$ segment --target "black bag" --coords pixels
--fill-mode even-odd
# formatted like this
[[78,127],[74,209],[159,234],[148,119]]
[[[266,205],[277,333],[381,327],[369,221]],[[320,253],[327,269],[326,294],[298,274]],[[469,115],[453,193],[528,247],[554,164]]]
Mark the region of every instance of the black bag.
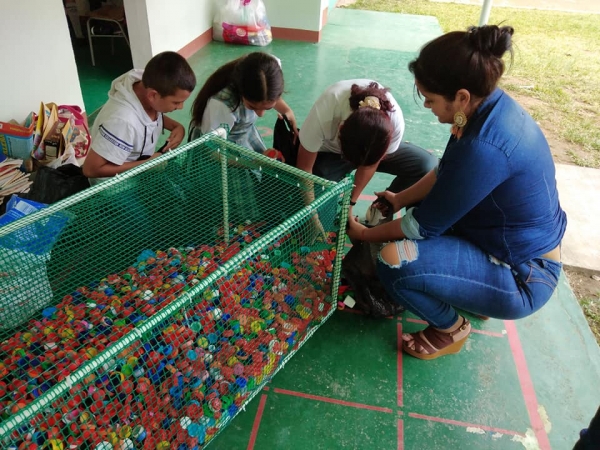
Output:
[[45,166],[41,166],[36,172],[33,184],[29,193],[20,195],[20,196],[40,203],[51,204],[90,187],[88,178],[83,175],[81,167],[71,164],[67,164],[55,169]]
[[371,244],[367,242],[359,241],[354,243],[352,247],[342,262],[342,275],[346,282],[354,292],[354,299],[356,302],[356,307],[361,310],[366,314],[375,318],[379,318],[393,316],[401,312],[405,309],[393,301],[389,296],[377,276],[375,266],[375,260],[378,248],[377,244]]
[[291,124],[284,114],[282,118],[278,118],[274,128],[273,143],[273,147],[281,152],[284,158],[286,163],[295,167],[296,165],[299,145],[300,143],[298,138],[296,137]]

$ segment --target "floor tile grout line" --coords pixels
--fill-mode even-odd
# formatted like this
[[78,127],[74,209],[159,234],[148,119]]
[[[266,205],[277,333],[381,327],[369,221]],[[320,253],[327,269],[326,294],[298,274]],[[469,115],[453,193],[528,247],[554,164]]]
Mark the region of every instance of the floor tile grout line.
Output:
[[[411,418],[450,425],[459,426],[465,428],[475,428],[491,432],[495,432],[507,435],[525,437],[525,433],[515,431],[501,428],[439,417],[426,415],[409,411],[406,415]],[[387,413],[394,413],[392,409],[328,398],[328,397],[314,395],[278,388],[274,388],[274,393],[286,395],[345,406],[368,410]],[[265,393],[261,398],[258,410],[254,421],[250,443],[247,450],[253,450],[264,409],[267,396]],[[398,449],[404,449],[403,437],[404,438],[404,419],[399,418],[405,416],[404,411],[397,409],[396,413],[398,417]],[[401,324],[399,324],[399,332],[401,337]],[[270,390],[267,386],[263,390]],[[402,409],[402,406],[397,407]]]
[[403,405],[403,363],[402,340],[402,322],[397,323],[397,406],[401,408]]
[[260,399],[260,402],[258,408],[253,425],[249,442],[246,450],[253,450],[255,445],[260,425],[265,407],[266,402],[267,398],[267,395],[263,394]]
[[312,400],[344,406],[353,407],[359,409],[369,410],[391,414],[394,412],[391,408],[381,407],[359,403],[345,401],[317,395],[308,394],[300,392],[277,388],[275,388],[274,393],[292,396]]
[[528,369],[527,362],[518,333],[515,322],[506,320],[505,319],[504,323],[517,372],[519,382],[532,428],[535,434],[540,450],[550,450],[551,448],[548,436],[541,418],[538,411],[538,405],[534,386]]
[[483,430],[493,432],[497,432],[506,435],[525,437],[524,433],[514,431],[485,425],[471,423],[438,417],[425,415],[411,412],[412,413],[408,413],[408,417],[446,424],[459,426],[465,428],[478,428]]
[[359,197],[359,200],[372,201],[376,200],[378,198],[374,195],[361,194]]
[[400,450],[404,450],[404,423],[402,419],[398,419],[397,422],[397,449]]

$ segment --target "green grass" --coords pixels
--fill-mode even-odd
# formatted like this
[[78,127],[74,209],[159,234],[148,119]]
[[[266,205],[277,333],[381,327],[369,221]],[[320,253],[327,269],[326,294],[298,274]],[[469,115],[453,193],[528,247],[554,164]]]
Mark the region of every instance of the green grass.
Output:
[[[493,7],[488,24],[508,24],[515,28],[514,43],[514,62],[500,85],[519,100],[535,119],[539,121],[552,146],[563,146],[562,151],[570,156],[571,163],[600,169],[600,14],[582,14],[548,11]],[[427,0],[359,0],[348,8],[435,16],[444,31],[461,30],[478,23],[481,10],[481,6],[431,2]]]
[[598,343],[600,344],[600,296],[596,296],[595,298],[585,298],[578,300],[586,317],[589,325],[592,331],[595,336]]

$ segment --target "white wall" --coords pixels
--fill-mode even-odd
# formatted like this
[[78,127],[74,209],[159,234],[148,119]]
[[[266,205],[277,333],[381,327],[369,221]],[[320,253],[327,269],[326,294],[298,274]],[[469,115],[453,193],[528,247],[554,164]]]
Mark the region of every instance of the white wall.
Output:
[[2,66],[0,70],[0,121],[8,121],[13,119],[22,122],[30,111],[38,111],[40,101],[77,105],[84,108],[82,95],[65,13],[61,0],[2,0],[0,19],[0,28],[1,32],[0,51]]
[[137,0],[124,0],[126,18],[132,56],[133,64],[135,68],[143,69],[148,61],[154,54],[152,50],[150,35],[150,30],[148,24],[148,16],[146,2]]
[[[124,0],[129,30],[134,67],[142,69],[151,57],[163,51],[169,50],[178,51],[210,29],[217,6],[225,3],[225,0],[171,0],[167,3],[163,0]],[[315,31],[321,31],[322,10],[328,5],[331,0],[264,0],[270,24],[275,27]]]

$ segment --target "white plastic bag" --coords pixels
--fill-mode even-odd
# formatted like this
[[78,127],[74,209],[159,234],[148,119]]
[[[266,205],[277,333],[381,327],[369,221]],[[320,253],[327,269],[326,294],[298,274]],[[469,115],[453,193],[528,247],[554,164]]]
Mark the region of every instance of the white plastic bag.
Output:
[[51,168],[58,169],[61,165],[72,164],[76,166],[80,165],[77,160],[73,146],[69,143],[66,148],[65,152],[62,155],[48,163],[47,166]]
[[225,2],[219,6],[213,22],[213,39],[219,41],[238,44],[264,46],[269,44],[272,40],[271,28],[267,18],[265,5],[262,0],[225,0]]

